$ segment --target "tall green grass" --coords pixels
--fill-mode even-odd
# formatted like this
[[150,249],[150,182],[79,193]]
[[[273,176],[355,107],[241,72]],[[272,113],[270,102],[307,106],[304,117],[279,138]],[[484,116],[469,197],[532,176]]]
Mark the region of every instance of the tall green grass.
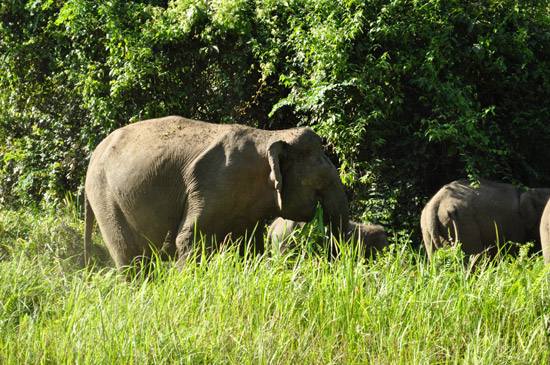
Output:
[[441,250],[430,264],[402,238],[375,260],[358,259],[351,250],[345,250],[339,259],[329,261],[307,249],[307,233],[297,237],[299,247],[287,254],[241,257],[234,248],[227,248],[209,258],[189,263],[179,271],[172,262],[158,263],[149,277],[137,277],[131,281],[111,267],[96,246],[97,261],[93,269],[82,269],[82,223],[73,209],[54,212],[0,211],[0,364],[47,363],[114,364],[174,363],[297,364],[401,363],[406,364],[433,363],[536,364],[550,364],[550,267],[544,267],[541,257],[502,258],[472,271],[465,269],[459,250]]

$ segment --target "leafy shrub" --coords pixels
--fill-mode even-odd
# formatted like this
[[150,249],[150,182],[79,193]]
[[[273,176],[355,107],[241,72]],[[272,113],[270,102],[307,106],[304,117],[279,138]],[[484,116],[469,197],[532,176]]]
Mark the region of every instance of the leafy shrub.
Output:
[[174,114],[223,123],[237,122],[270,129],[309,124],[326,139],[327,145],[341,165],[341,174],[351,194],[355,215],[393,225],[416,226],[416,216],[425,199],[447,181],[460,177],[487,177],[535,186],[550,184],[550,151],[538,148],[550,142],[548,127],[550,88],[550,20],[546,1],[491,0],[486,2],[382,0],[336,2],[323,0],[303,0],[254,2],[239,0],[120,1],[98,2],[90,0],[30,0],[25,2],[7,1],[0,4],[0,57],[4,65],[0,74],[1,197],[4,203],[30,203],[38,200],[59,201],[66,191],[75,191],[81,186],[88,156],[96,144],[113,129],[139,119]]

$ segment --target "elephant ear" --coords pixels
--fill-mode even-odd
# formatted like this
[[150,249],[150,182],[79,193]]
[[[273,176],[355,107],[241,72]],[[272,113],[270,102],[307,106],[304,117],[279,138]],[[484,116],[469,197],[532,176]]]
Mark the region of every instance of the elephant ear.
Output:
[[282,197],[283,179],[280,166],[280,160],[286,149],[287,143],[279,139],[278,141],[271,143],[268,148],[267,151],[268,160],[271,171],[269,177],[270,181],[273,183],[277,196],[277,203],[278,207],[282,212]]
[[282,197],[283,181],[283,177],[281,172],[280,161],[286,157],[297,156],[304,156],[314,151],[321,151],[321,138],[310,128],[304,127],[285,130],[277,131],[273,139],[268,144],[267,152],[268,160],[271,169],[270,176],[270,180],[273,184],[277,194],[277,203],[280,210],[283,208]]

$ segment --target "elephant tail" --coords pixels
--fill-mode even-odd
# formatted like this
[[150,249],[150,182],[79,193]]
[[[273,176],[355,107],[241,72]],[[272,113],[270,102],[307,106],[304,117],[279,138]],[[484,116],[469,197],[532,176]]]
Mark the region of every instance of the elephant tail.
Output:
[[84,260],[86,267],[90,262],[91,257],[92,241],[92,233],[94,224],[95,216],[87,196],[84,192],[85,210],[85,223],[84,246]]

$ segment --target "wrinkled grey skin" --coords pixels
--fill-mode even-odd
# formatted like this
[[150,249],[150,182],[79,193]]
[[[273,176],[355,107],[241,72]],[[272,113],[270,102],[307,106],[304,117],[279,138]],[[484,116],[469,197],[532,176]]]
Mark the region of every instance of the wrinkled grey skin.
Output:
[[[353,221],[349,221],[345,236],[346,240],[352,237],[359,240],[366,256],[375,255],[377,251],[381,251],[384,247],[388,246],[387,236],[383,227],[379,225],[359,223]],[[273,245],[278,245],[282,252],[286,249],[289,239],[297,228],[301,228],[307,223],[303,222],[297,222],[279,217],[273,221],[268,230],[268,236]]]
[[[301,221],[312,220],[318,201],[327,213],[327,222],[338,229],[339,223],[348,221],[348,202],[336,169],[323,152],[320,138],[310,128],[298,128],[276,131],[267,131],[234,124],[230,125],[214,124],[186,119],[176,115],[134,123],[114,131],[97,146],[90,160],[85,182],[86,208],[85,248],[90,247],[92,229],[95,216],[111,256],[118,267],[129,265],[135,258],[151,256],[152,249],[178,256],[179,264],[183,263],[191,249],[195,228],[206,236],[208,249],[214,249],[214,242],[221,242],[229,236],[236,237],[254,232],[261,238],[262,231],[254,228],[263,226],[263,221],[278,216]],[[263,240],[257,239],[255,248],[258,252],[263,250]]]
[[478,188],[473,188],[467,180],[460,180],[454,181],[442,187],[427,204],[421,213],[421,226],[424,244],[430,258],[435,250],[445,245],[453,244],[458,239],[462,244],[463,251],[468,255],[486,252],[493,256],[497,251],[497,232],[499,242],[511,241],[521,243],[539,240],[538,228],[543,209],[550,194],[550,189],[529,189],[524,192],[510,184],[500,183],[482,179]]
[[544,210],[541,218],[540,229],[540,235],[543,255],[545,264],[550,264],[550,201],[548,201]]

